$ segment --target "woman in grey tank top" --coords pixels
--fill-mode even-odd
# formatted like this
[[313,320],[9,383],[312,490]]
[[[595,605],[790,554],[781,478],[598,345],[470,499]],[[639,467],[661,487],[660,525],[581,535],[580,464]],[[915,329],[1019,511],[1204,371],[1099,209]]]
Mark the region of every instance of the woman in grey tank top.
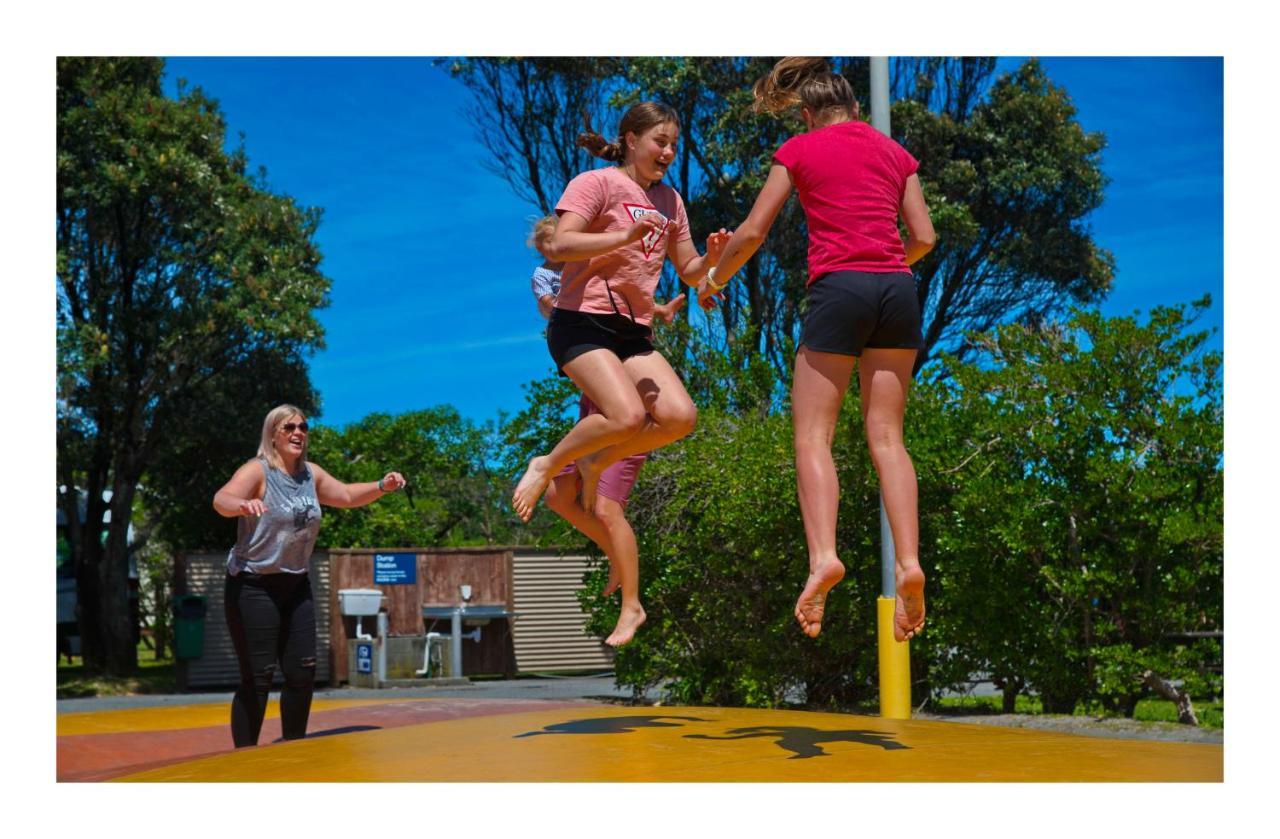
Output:
[[316,663],[315,613],[308,575],[309,560],[320,528],[321,505],[345,508],[361,507],[406,485],[399,472],[391,472],[376,482],[345,484],[307,460],[308,425],[301,409],[285,404],[273,409],[265,418],[257,457],[243,465],[214,497],[214,507],[224,517],[238,517],[237,542],[228,555],[225,606],[228,626],[239,663],[240,683],[232,703],[231,726],[235,747],[257,744],[269,692],[277,667],[285,679],[280,701],[283,739],[303,738],[309,716]]

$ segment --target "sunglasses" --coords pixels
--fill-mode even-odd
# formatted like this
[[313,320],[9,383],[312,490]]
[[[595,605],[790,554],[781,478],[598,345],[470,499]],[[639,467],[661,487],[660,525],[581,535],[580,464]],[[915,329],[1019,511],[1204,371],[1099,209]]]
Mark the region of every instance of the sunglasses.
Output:
[[300,423],[287,422],[282,424],[279,428],[283,430],[287,434],[292,434],[296,429],[303,433],[307,433],[309,428],[308,423],[304,421]]

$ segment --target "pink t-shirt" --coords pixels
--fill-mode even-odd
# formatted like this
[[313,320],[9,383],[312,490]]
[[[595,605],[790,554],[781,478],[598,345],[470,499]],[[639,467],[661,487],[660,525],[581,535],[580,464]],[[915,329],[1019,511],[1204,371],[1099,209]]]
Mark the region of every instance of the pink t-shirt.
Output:
[[903,148],[868,124],[855,120],[813,130],[787,140],[774,155],[774,160],[788,169],[806,216],[809,234],[809,284],[827,272],[853,270],[874,273],[907,272],[904,246],[898,230],[897,221],[908,177],[919,169],[917,160]]
[[597,233],[629,228],[643,213],[657,213],[665,222],[661,230],[642,239],[589,260],[565,263],[561,277],[561,290],[556,302],[556,308],[592,313],[614,313],[631,314],[639,324],[651,323],[655,292],[669,243],[692,239],[683,201],[674,189],[660,182],[644,190],[618,167],[611,166],[579,174],[569,183],[556,207],[556,213],[573,212],[588,220],[586,232]]

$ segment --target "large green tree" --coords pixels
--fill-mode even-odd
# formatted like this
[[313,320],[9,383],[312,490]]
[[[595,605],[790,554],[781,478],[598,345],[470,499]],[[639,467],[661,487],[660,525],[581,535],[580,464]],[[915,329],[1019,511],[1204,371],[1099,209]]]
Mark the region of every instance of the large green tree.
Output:
[[[225,125],[215,101],[196,88],[171,98],[162,94],[162,59],[62,58],[57,65],[57,221],[58,477],[69,490],[58,497],[67,519],[76,576],[85,662],[89,667],[123,674],[137,664],[128,611],[127,576],[131,514],[138,484],[168,448],[174,449],[190,427],[223,418],[201,414],[206,398],[262,359],[295,359],[320,346],[322,332],[312,310],[325,304],[329,283],[319,270],[320,255],[313,239],[320,214],[271,191],[247,170],[247,153],[225,149]],[[285,379],[297,384],[296,367]],[[293,394],[305,400],[311,390]]]
[[400,471],[409,483],[406,491],[359,509],[326,511],[327,522],[321,532],[322,545],[341,547],[407,547],[511,543],[509,521],[514,518],[505,491],[505,482],[492,472],[497,455],[497,435],[492,423],[475,425],[448,405],[394,415],[375,413],[340,429],[318,426],[313,430],[308,457],[341,480],[350,482],[375,481],[390,471]]

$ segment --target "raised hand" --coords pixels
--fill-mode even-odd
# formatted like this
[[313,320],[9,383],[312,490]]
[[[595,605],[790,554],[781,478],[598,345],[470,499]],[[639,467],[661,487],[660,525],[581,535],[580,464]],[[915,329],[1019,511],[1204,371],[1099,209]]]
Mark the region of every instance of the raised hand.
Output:
[[383,492],[394,492],[406,486],[407,482],[401,474],[397,472],[388,472],[379,483]]
[[685,294],[681,293],[673,299],[662,305],[655,305],[654,310],[654,318],[666,324],[671,324],[674,320],[676,314],[685,306],[687,299]]
[[718,263],[723,253],[725,247],[731,238],[732,233],[723,228],[710,234],[707,239],[707,247],[704,265],[714,265]]

